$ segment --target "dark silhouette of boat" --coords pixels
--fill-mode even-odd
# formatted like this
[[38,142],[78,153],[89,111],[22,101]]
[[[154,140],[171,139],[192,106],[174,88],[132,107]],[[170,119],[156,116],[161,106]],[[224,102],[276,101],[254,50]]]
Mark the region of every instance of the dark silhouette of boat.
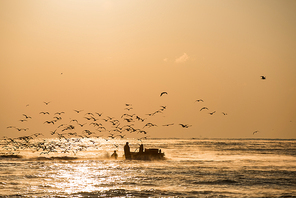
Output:
[[163,160],[165,159],[164,155],[165,154],[161,152],[161,149],[146,149],[142,152],[131,152],[131,159],[134,160]]
[[136,150],[138,150],[138,152],[130,152],[130,160],[163,160],[165,159],[165,155],[162,151],[161,153],[161,149],[152,148],[146,149],[143,148],[143,145],[140,145],[140,148]]

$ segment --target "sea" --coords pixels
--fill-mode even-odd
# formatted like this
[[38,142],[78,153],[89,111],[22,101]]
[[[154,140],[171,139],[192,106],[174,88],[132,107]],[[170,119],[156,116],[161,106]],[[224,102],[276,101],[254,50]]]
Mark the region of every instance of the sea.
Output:
[[[47,139],[22,140],[22,145],[16,143],[17,139],[6,139],[0,141],[0,197],[296,197],[296,139],[145,139],[141,140],[135,139],[112,139],[108,140],[99,138]],[[131,151],[136,151],[141,143],[147,148],[156,148],[165,153],[165,159],[156,161],[127,160],[123,159],[123,148],[126,142],[130,143]],[[119,158],[115,159],[110,157],[116,149]],[[30,146],[25,146],[26,142]]]

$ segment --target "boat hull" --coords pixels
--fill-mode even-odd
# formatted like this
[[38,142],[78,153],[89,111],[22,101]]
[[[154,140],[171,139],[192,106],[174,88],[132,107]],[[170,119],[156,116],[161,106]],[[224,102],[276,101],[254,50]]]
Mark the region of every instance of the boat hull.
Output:
[[131,159],[134,160],[163,160],[165,159],[164,154],[165,153],[150,153],[142,152],[144,153],[136,152],[131,152]]

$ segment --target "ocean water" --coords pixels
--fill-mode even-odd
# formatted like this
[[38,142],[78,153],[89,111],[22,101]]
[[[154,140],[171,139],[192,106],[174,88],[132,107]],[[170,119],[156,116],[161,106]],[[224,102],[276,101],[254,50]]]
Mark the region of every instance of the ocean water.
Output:
[[[97,138],[65,140],[51,139],[42,139],[34,140],[35,147],[20,147],[15,150],[16,144],[9,140],[2,140],[0,150],[1,155],[0,160],[0,196],[5,197],[21,196],[26,197],[296,197],[296,140],[242,139],[148,139],[142,141],[145,148],[159,148],[165,153],[166,159],[159,161],[140,161],[136,160],[130,161],[122,159],[124,142],[129,141],[131,146],[131,152],[139,147],[139,140],[134,139],[106,140]],[[36,150],[36,144],[41,148],[50,147],[61,148],[56,152],[45,153],[44,149]],[[120,157],[116,160],[109,157],[115,149]]]

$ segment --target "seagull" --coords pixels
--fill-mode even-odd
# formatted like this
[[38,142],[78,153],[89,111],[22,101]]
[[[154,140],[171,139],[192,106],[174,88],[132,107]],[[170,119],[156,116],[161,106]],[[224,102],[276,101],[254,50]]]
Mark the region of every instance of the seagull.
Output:
[[254,136],[254,134],[260,132],[258,131],[254,131],[253,134]]
[[161,126],[167,126],[174,125],[174,123],[170,123],[172,124],[167,124]]
[[55,114],[61,115],[62,114],[66,112],[56,112]]
[[180,125],[184,128],[187,128],[192,126],[193,125],[182,124],[178,124]]
[[51,135],[54,135],[56,133],[57,129],[53,131],[51,131]]
[[84,117],[85,119],[90,120],[93,118]]
[[138,116],[136,116],[136,119],[143,122],[145,119],[141,118]]
[[49,114],[49,112],[41,112],[38,114]]
[[82,127],[87,123],[81,124],[77,122],[78,124],[78,126],[79,124],[81,128]]
[[44,134],[40,133],[34,133],[36,134],[31,135],[37,137]]
[[102,113],[97,113],[97,112],[95,113],[99,116],[102,116]]
[[260,76],[262,80],[265,80],[266,78],[266,76]]
[[142,133],[147,134],[147,132],[143,130],[139,130],[138,133]]
[[223,115],[227,115],[227,113],[223,112],[222,113]]
[[124,135],[116,135],[122,138],[124,138],[126,136]]
[[206,107],[204,107],[199,110],[202,111],[203,109],[210,110]]
[[73,110],[77,113],[79,113],[84,110]]
[[77,122],[78,124],[78,120],[74,119],[73,119],[69,122]]
[[143,128],[147,126],[149,127],[149,128],[153,126],[158,126],[152,123],[147,123]]
[[199,99],[194,102],[205,102],[201,99]]
[[159,110],[163,110],[162,111],[166,109],[166,106],[159,106],[163,108]]
[[30,128],[17,128],[15,126],[15,130],[16,129],[19,131],[25,130],[23,131],[25,131],[29,129]]
[[51,102],[43,102],[47,105]]
[[54,121],[46,121],[43,123],[52,124],[50,123],[54,124]]
[[163,92],[159,95],[161,96],[165,94],[169,94],[167,92]]
[[133,119],[132,118],[128,119],[130,118],[124,118],[124,120],[126,120],[128,122],[133,122]]
[[214,112],[210,112],[209,114],[212,115],[217,111],[212,111]]

